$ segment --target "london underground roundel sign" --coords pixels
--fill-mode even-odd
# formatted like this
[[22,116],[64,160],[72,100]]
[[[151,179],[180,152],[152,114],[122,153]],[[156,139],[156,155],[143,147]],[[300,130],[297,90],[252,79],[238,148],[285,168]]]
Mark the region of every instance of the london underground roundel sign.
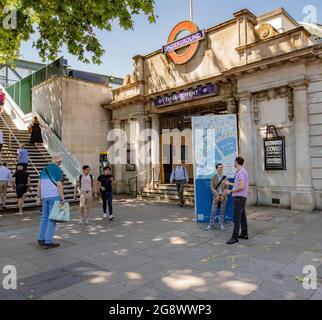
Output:
[[[174,63],[179,65],[184,64],[191,60],[198,50],[200,44],[200,40],[204,39],[205,35],[204,30],[199,30],[196,24],[190,21],[182,21],[173,28],[169,36],[167,44],[163,48],[163,53],[168,55],[168,56]],[[180,34],[187,31],[190,34],[179,39]]]

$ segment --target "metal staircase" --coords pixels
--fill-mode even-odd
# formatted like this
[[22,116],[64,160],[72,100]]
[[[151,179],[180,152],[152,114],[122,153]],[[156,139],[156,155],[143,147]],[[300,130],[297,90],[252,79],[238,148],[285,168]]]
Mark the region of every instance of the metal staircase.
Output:
[[[1,155],[1,162],[8,162],[8,168],[13,172],[15,169],[17,161],[17,151],[20,144],[24,143],[29,153],[30,160],[28,166],[27,172],[30,174],[31,184],[31,191],[26,193],[25,208],[35,208],[36,206],[37,186],[40,172],[46,165],[50,163],[51,157],[45,147],[39,145],[35,147],[29,144],[30,134],[27,130],[18,130],[9,115],[4,111],[0,116],[0,129],[2,130],[4,138],[4,143]],[[17,199],[15,191],[9,186],[7,196],[7,209],[17,209]],[[73,190],[74,188],[71,182],[65,177],[64,185],[65,200],[69,202],[78,202],[73,200]]]

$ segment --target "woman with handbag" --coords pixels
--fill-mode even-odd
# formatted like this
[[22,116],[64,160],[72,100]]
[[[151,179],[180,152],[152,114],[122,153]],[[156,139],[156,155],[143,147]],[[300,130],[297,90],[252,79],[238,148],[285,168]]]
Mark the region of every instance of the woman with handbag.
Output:
[[51,164],[47,165],[41,172],[37,190],[37,202],[39,205],[41,197],[42,207],[42,213],[41,220],[38,237],[38,243],[43,246],[47,249],[52,248],[59,247],[59,243],[54,243],[53,240],[54,235],[56,226],[56,220],[50,219],[50,215],[53,208],[57,205],[57,200],[64,204],[63,177],[63,172],[59,167],[62,162],[62,158],[60,154],[54,154],[52,158]]

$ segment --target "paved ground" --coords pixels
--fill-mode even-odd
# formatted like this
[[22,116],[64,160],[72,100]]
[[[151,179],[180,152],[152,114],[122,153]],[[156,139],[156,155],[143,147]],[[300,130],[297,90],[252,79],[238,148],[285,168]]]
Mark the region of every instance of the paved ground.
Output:
[[[204,231],[204,225],[199,225],[193,222],[194,214],[192,208],[179,208],[173,205],[162,205],[123,199],[115,202],[116,220],[111,223],[101,219],[99,203],[92,210],[91,225],[87,227],[77,225],[77,208],[73,209],[73,215],[71,224],[59,226],[56,238],[61,244],[61,248],[49,250],[41,249],[35,242],[40,217],[39,212],[27,213],[22,217],[14,215],[4,215],[0,217],[0,270],[7,265],[15,265],[18,273],[18,290],[0,290],[0,299],[318,299],[322,299],[322,214],[301,213],[271,208],[249,208],[248,212],[250,235],[250,241],[240,241],[239,245],[229,246],[224,244],[231,234],[231,226],[224,232],[217,230],[210,232]],[[318,275],[318,290],[305,290],[301,281],[303,277],[302,270],[305,265],[313,265],[317,267]],[[0,281],[5,275],[0,273]]]

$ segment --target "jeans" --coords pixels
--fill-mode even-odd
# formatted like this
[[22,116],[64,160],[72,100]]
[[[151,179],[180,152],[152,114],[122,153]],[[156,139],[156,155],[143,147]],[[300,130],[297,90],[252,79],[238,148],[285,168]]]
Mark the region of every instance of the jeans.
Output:
[[101,192],[101,196],[103,204],[103,210],[104,214],[106,213],[107,209],[107,205],[108,203],[109,215],[111,215],[113,214],[112,199],[112,192]]
[[240,228],[241,226],[241,234],[243,235],[247,235],[248,233],[247,221],[245,207],[247,198],[238,196],[234,197],[233,196],[234,206],[234,221],[233,238],[238,239],[239,235]]
[[38,236],[38,240],[45,240],[45,243],[52,243],[55,231],[56,225],[56,221],[50,220],[49,217],[51,211],[54,205],[55,201],[59,201],[61,197],[53,197],[49,198],[43,198],[42,201],[42,214],[39,232]]
[[217,210],[218,206],[220,206],[220,210],[221,214],[220,215],[220,219],[219,224],[223,225],[222,224],[224,223],[226,204],[227,204],[227,200],[226,198],[222,201],[218,201],[213,198],[213,202],[212,204],[210,220],[209,224],[212,228],[214,226],[216,218]]
[[180,203],[183,204],[184,204],[184,200],[183,196],[185,183],[185,180],[176,180],[176,187],[179,195]]

